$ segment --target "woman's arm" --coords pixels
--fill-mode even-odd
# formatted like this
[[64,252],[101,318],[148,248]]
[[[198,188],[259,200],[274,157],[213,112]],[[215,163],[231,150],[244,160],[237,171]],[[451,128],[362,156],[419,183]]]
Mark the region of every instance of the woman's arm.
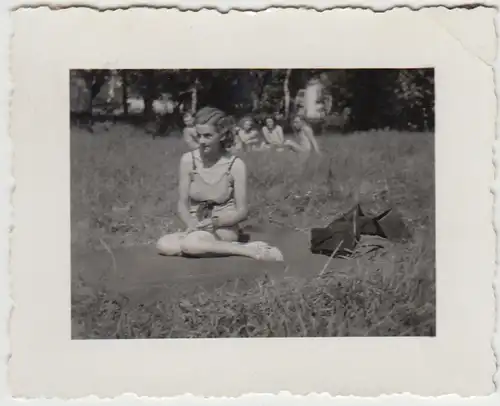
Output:
[[286,140],[283,145],[288,147],[294,151],[297,152],[306,152],[310,151],[310,149],[307,145],[302,142],[299,144],[292,140]]
[[269,129],[267,127],[263,127],[262,129],[262,133],[265,140],[267,144],[272,144],[272,138],[271,140]]
[[239,151],[242,149],[243,145],[242,141],[239,135],[240,134],[236,132],[234,135],[234,138],[233,145],[231,149],[234,151]]
[[190,213],[189,208],[189,192],[190,172],[192,165],[192,160],[191,153],[187,153],[182,156],[179,168],[179,188],[178,213],[180,218],[188,229],[193,229],[197,227],[198,222],[196,218]]
[[309,153],[311,149],[311,143],[309,137],[305,134],[305,130],[303,129],[296,134],[297,142],[294,141],[289,139],[284,142],[284,146],[286,146],[293,150],[293,151],[301,153],[303,152],[305,153]]
[[183,137],[185,141],[190,149],[191,150],[197,149],[199,146],[199,144],[192,134],[192,129],[188,128],[184,128],[183,133]]
[[277,125],[276,128],[277,137],[280,145],[282,145],[284,142],[284,135],[283,130],[281,126]]
[[236,210],[232,212],[223,213],[219,216],[213,219],[213,225],[216,227],[230,227],[235,225],[246,219],[248,215],[247,190],[247,171],[246,166],[243,160],[238,157],[231,168],[231,174],[234,180],[234,194],[236,206]]
[[245,144],[248,145],[254,144],[258,142],[259,140],[258,132],[259,131],[251,129],[249,133],[244,135],[245,139]]
[[237,134],[237,136],[242,145],[245,145],[247,141],[247,138],[245,132],[241,129],[240,129]]
[[253,143],[259,143],[257,142],[261,141],[259,134],[259,131],[254,129],[254,130],[251,131],[251,138]]

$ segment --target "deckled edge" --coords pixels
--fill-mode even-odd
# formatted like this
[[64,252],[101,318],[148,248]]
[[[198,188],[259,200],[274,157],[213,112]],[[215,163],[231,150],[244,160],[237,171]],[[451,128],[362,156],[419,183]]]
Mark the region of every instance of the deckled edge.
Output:
[[493,291],[496,307],[495,315],[494,332],[492,339],[492,348],[495,359],[496,367],[496,372],[492,378],[498,395],[500,388],[500,294],[500,272],[499,268],[500,260],[500,241],[499,237],[500,217],[500,187],[499,176],[500,154],[500,102],[499,102],[500,88],[500,15],[497,7],[497,13],[495,18],[496,48],[496,54],[493,66],[495,87],[494,88],[496,103],[495,138],[492,152],[493,152],[494,179],[492,187],[493,201],[493,206],[492,210],[493,218],[493,227],[496,237],[496,244],[494,273],[493,280]]
[[198,0],[187,0],[185,5],[178,5],[183,1],[155,0],[151,1],[143,0],[136,0],[133,4],[126,2],[104,0],[101,6],[99,0],[82,0],[69,3],[58,1],[51,2],[45,1],[26,1],[21,4],[12,6],[12,10],[23,8],[32,8],[47,7],[53,10],[59,10],[77,7],[89,8],[99,11],[112,11],[139,7],[150,8],[169,8],[181,11],[191,11],[214,10],[224,14],[231,11],[260,12],[275,8],[287,8],[313,10],[320,12],[341,8],[354,9],[364,9],[379,12],[384,12],[396,8],[404,7],[413,10],[432,7],[442,7],[450,9],[457,8],[496,7],[500,4],[498,0],[485,0],[481,1],[469,0],[452,0],[458,3],[448,5],[438,0],[412,0],[414,4],[410,4],[396,0],[360,0],[356,1],[342,0],[315,0],[313,5],[310,1],[291,2],[280,0],[276,0],[267,3],[257,0],[247,0],[251,5],[238,7],[239,2],[235,1],[230,5],[231,0],[227,1],[216,1],[212,4]]
[[9,129],[10,104],[12,93],[10,77],[10,45],[12,34],[10,17],[6,5],[1,4],[0,15],[0,57],[4,62],[0,68],[0,157],[0,275],[0,292],[1,312],[5,334],[0,337],[1,356],[4,360],[5,366],[0,372],[3,384],[0,388],[5,387],[4,397],[8,396],[8,363],[10,358],[9,329],[11,315],[13,304],[10,295],[10,234],[13,224],[12,194],[14,190],[14,179],[12,174],[13,166],[12,160],[13,148]]
[[[11,11],[44,8],[52,10],[64,10],[72,8],[85,8],[101,12],[127,10],[135,8],[174,9],[183,12],[193,12],[205,10],[215,11],[224,14],[231,12],[261,12],[279,9],[300,9],[320,12],[341,9],[357,9],[378,12],[385,12],[397,9],[408,9],[416,11],[421,9],[434,8],[458,9],[483,7],[496,9],[495,26],[497,41],[497,50],[494,66],[495,95],[497,103],[496,130],[493,148],[494,184],[491,190],[494,198],[493,209],[493,227],[497,238],[495,268],[493,287],[496,305],[495,320],[495,333],[492,339],[492,346],[497,368],[496,373],[492,378],[496,388],[496,393],[486,398],[491,400],[500,398],[500,357],[498,352],[500,348],[500,299],[500,273],[498,269],[500,262],[500,242],[498,238],[498,227],[500,223],[500,209],[496,211],[500,185],[497,178],[500,155],[500,127],[498,94],[500,94],[500,72],[499,47],[500,18],[497,1],[487,1],[470,5],[453,5],[449,6],[439,3],[414,6],[406,4],[399,4],[388,6],[378,5],[368,6],[364,4],[337,5],[330,7],[314,7],[310,5],[284,6],[266,6],[251,8],[204,6],[206,7],[152,5],[142,4],[131,6],[101,7],[83,2],[70,5],[53,3],[26,4],[10,8]],[[6,136],[0,138],[0,229],[5,229],[6,233],[0,233],[0,259],[8,271],[0,274],[0,296],[5,317],[6,334],[0,342],[7,365],[10,356],[9,337],[9,325],[14,304],[10,295],[10,239],[14,229],[14,212],[11,199],[15,189],[12,156],[14,152],[10,131],[11,100],[14,87],[10,80],[10,58],[12,39],[14,34],[8,12],[0,14],[0,34],[6,34],[0,42],[0,56],[4,56],[7,63],[1,71],[5,73],[0,89],[6,89],[0,100],[0,109],[4,112],[0,116],[0,136],[3,132]],[[188,394],[173,397],[157,398],[137,395],[132,393],[124,393],[115,397],[101,398],[93,395],[84,397],[67,399],[51,398],[36,398],[36,401],[51,400],[68,402],[81,401],[96,403],[106,401],[117,401],[121,403],[126,400],[138,402],[173,401],[211,401],[215,404],[251,398],[258,404],[265,399],[280,397],[284,401],[294,399],[307,399],[308,403],[313,400],[332,400],[349,403],[387,400],[391,402],[437,400],[449,401],[454,404],[466,400],[456,395],[446,395],[435,397],[424,397],[407,393],[395,394],[386,394],[375,397],[347,396],[333,396],[327,393],[312,393],[308,395],[294,395],[287,391],[276,394],[264,394],[250,393],[235,397],[201,397]],[[1,374],[6,384],[8,380],[8,372],[6,367]],[[7,384],[3,395],[9,396]]]

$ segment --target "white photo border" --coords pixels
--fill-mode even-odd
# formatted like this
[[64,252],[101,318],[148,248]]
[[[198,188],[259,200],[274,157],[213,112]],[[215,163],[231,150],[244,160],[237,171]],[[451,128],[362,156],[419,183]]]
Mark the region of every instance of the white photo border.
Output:
[[[80,397],[90,395],[109,397],[131,392],[141,396],[172,396],[190,393],[200,396],[237,396],[246,393],[277,393],[283,389],[298,395],[324,391],[334,395],[372,396],[407,392],[427,396],[455,393],[466,396],[489,395],[494,389],[495,361],[492,348],[494,316],[493,280],[495,253],[491,188],[493,181],[492,149],[494,140],[496,109],[492,65],[495,55],[494,10],[486,8],[471,10],[424,9],[416,12],[402,7],[385,13],[347,9],[322,12],[286,9],[253,14],[234,11],[226,14],[206,10],[183,13],[176,10],[136,9],[102,12],[82,8],[56,11],[45,8],[18,11],[13,14],[12,67],[13,95],[11,107],[11,130],[16,188],[13,197],[15,227],[11,242],[12,295],[15,305],[10,326],[11,337],[10,386],[14,396]],[[249,339],[193,340],[70,341],[69,303],[70,287],[69,154],[69,68],[250,68],[259,60],[269,67],[395,68],[432,66],[436,68],[436,95],[437,329],[436,338]],[[292,34],[307,21],[308,31],[300,30],[295,43],[279,42],[279,37]],[[329,44],[331,51],[325,55],[324,46],[314,39],[319,35],[343,40]],[[144,46],[150,37],[156,38],[154,46]]]

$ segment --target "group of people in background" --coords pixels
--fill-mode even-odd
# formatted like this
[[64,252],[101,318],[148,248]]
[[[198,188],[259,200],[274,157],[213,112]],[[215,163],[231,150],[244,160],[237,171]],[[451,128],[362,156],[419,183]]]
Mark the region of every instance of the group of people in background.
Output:
[[[301,116],[296,115],[293,119],[292,124],[295,139],[285,139],[283,128],[277,123],[273,117],[266,117],[264,126],[260,130],[256,128],[254,120],[250,117],[246,117],[241,120],[240,125],[235,125],[232,130],[234,133],[234,140],[231,149],[233,152],[242,151],[260,151],[272,149],[279,151],[290,150],[300,153],[320,152],[319,146],[316,140],[312,129]],[[196,150],[199,146],[198,134],[195,125],[194,115],[190,113],[186,113],[183,118],[185,126],[183,133],[183,137],[190,150]]]

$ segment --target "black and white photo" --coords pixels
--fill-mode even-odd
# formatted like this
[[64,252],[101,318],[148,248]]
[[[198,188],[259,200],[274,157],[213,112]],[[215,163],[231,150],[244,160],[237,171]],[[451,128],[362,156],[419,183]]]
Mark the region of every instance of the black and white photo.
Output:
[[287,69],[71,70],[71,107],[72,333],[74,338],[327,337],[336,336],[431,336],[435,334],[434,72],[433,68],[405,69]]
[[496,56],[495,8],[396,7],[377,11],[356,7],[320,11],[287,7],[251,12],[142,7],[111,10],[71,7],[62,10],[45,7],[20,8],[12,13],[10,128],[12,165],[10,251],[9,388],[13,396],[28,398],[114,398],[127,393],[137,398],[182,396],[238,398],[250,394],[334,396],[346,399],[405,393],[420,396],[486,396],[495,390],[496,357],[493,343],[496,314],[495,255],[495,131],[497,110],[493,64]]

